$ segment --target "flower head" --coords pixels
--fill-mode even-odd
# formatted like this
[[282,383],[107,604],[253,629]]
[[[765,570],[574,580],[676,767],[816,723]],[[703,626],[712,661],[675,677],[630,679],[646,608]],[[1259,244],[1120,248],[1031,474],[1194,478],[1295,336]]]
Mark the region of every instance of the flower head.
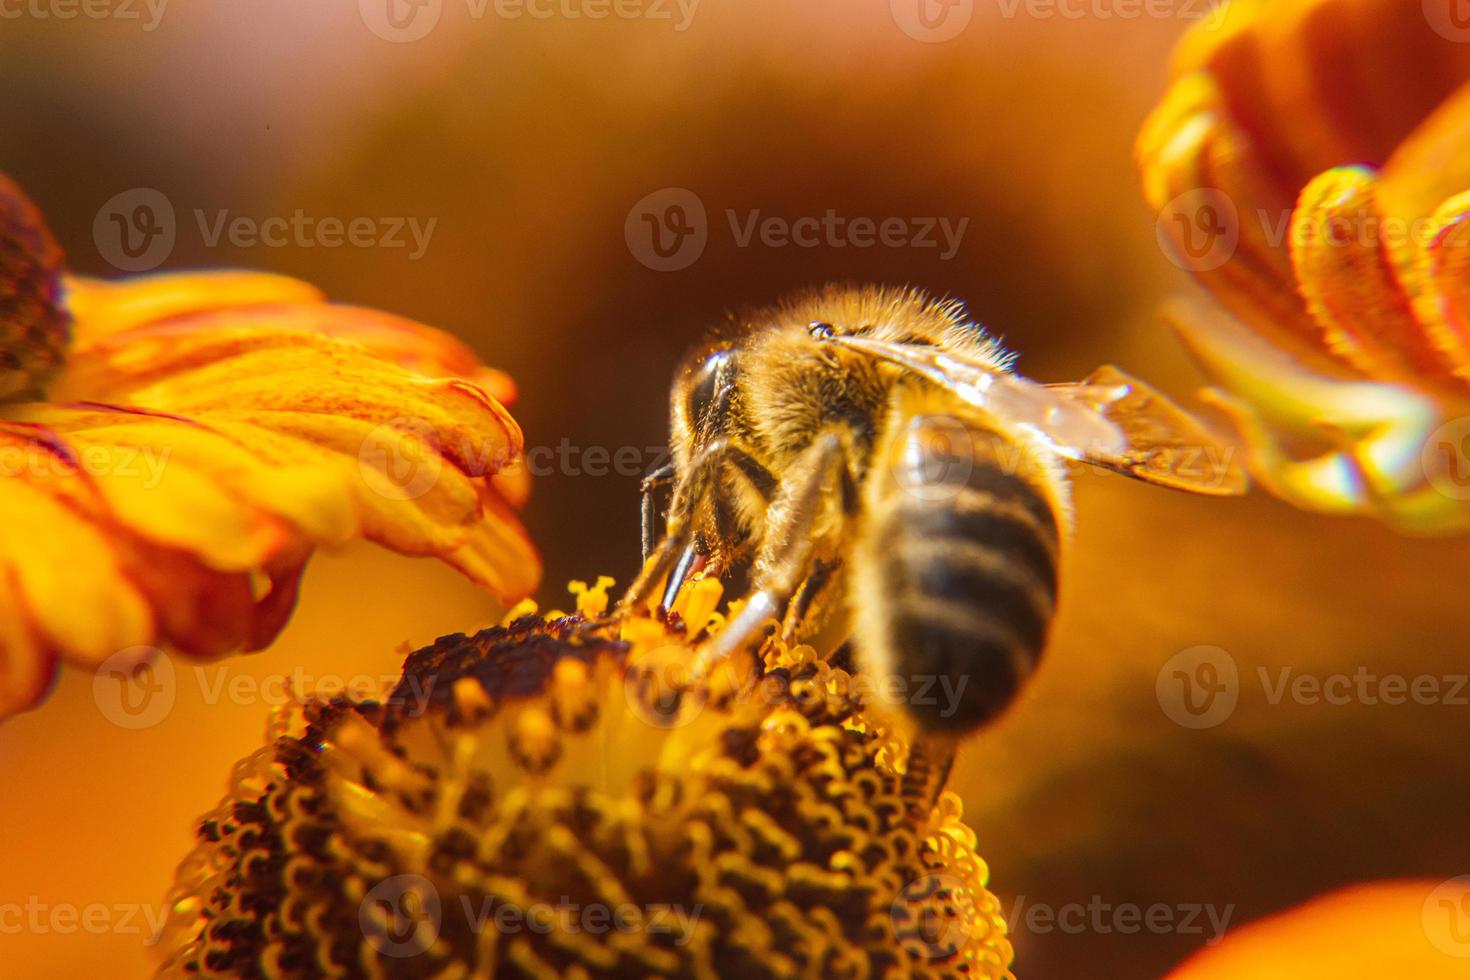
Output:
[[718,583],[706,579],[685,588],[669,624],[642,616],[602,623],[608,579],[589,589],[579,584],[577,616],[515,614],[506,624],[471,637],[452,635],[408,656],[400,686],[385,703],[315,702],[291,708],[274,719],[271,744],[238,765],[227,798],[200,823],[199,844],[180,868],[171,903],[164,975],[383,976],[873,976],[897,973],[1007,977],[1011,947],[971,831],[960,822],[958,798],[923,799],[907,741],[872,716],[845,669],[773,642],[758,665],[751,659],[692,684],[685,673],[698,635],[721,625]]
[[406,554],[438,556],[508,600],[527,594],[539,578],[538,559],[511,511],[525,496],[521,431],[500,402],[514,393],[504,376],[484,369],[469,350],[441,332],[387,314],[327,303],[313,287],[284,277],[235,272],[151,276],[111,283],[68,277],[38,213],[8,180],[0,183],[0,395],[0,513],[0,717],[33,704],[44,694],[57,660],[129,671],[148,659],[159,644],[202,658],[267,644],[288,618],[305,562],[314,548],[364,537]]
[[1253,452],[1262,484],[1299,505],[1325,511],[1375,514],[1409,529],[1436,530],[1470,527],[1470,509],[1440,450],[1449,442],[1440,423],[1465,414],[1470,401],[1470,162],[1465,131],[1470,122],[1470,46],[1452,18],[1453,0],[1421,4],[1384,0],[1237,0],[1218,23],[1201,24],[1179,45],[1175,82],[1138,137],[1137,153],[1149,202],[1160,211],[1159,232],[1178,263],[1189,269],[1240,322],[1192,309],[1175,316],[1188,344],[1226,391],[1217,396]]

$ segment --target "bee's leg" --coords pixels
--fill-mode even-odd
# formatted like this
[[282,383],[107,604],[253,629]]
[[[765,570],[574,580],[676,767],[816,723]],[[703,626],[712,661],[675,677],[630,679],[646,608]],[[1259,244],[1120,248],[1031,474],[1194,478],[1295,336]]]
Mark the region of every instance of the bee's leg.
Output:
[[944,788],[953,765],[957,748],[957,740],[952,736],[920,731],[914,739],[910,748],[906,771],[901,784],[901,794],[906,802],[906,809],[910,819],[920,824],[926,821]]
[[[620,611],[635,607],[647,600],[659,582],[673,570],[687,577],[699,555],[695,539],[695,518],[700,506],[709,494],[719,492],[716,479],[724,462],[733,461],[745,468],[756,464],[744,450],[721,438],[708,445],[691,462],[686,473],[676,486],[668,517],[665,536],[657,545],[619,604]],[[677,576],[671,576],[670,585],[675,595],[683,580]]]
[[742,647],[767,620],[775,617],[809,573],[814,544],[812,533],[826,494],[835,477],[838,481],[845,514],[851,515],[856,506],[856,490],[847,466],[842,441],[835,435],[827,433],[802,452],[783,481],[767,519],[766,532],[756,561],[753,588],[740,613],[719,633],[699,657],[696,675]]
[[679,593],[701,556],[698,542],[694,541],[687,545],[669,575],[661,602],[661,608],[666,610],[671,609]]
[[812,561],[810,572],[803,581],[789,604],[783,621],[782,638],[787,644],[793,643],[809,615],[826,596],[825,590],[837,580],[837,573],[841,563],[839,558],[828,561],[819,558]]
[[656,545],[658,516],[657,511],[656,491],[674,483],[677,473],[675,465],[671,462],[647,472],[640,485],[641,499],[641,525],[642,557],[645,563]]

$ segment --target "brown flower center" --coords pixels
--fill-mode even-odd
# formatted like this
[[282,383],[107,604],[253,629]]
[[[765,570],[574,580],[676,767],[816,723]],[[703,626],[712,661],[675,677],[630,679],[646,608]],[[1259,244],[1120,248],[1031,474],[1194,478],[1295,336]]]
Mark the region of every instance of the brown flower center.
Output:
[[61,364],[70,335],[70,318],[61,301],[62,254],[39,212],[14,182],[0,173],[0,401],[37,396]]

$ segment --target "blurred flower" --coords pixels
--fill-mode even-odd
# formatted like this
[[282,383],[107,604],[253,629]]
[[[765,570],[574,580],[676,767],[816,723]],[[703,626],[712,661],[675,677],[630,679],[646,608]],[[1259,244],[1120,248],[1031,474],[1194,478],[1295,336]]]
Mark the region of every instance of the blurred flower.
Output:
[[506,377],[484,369],[468,349],[438,331],[385,314],[327,303],[307,284],[276,276],[234,272],[149,276],[110,284],[67,277],[43,220],[14,184],[0,177],[0,393],[0,496],[0,717],[36,703],[46,690],[57,660],[129,670],[142,665],[162,643],[199,658],[263,647],[280,631],[294,603],[299,576],[314,546],[365,537],[405,554],[438,556],[502,597],[516,599],[536,587],[539,561],[510,509],[525,497],[521,431],[499,402],[514,393]]
[[1456,25],[1453,0],[1237,0],[1219,23],[1203,23],[1186,35],[1177,52],[1173,85],[1142,131],[1136,149],[1148,201],[1159,211],[1159,240],[1235,317],[1185,310],[1174,317],[1192,350],[1226,391],[1216,397],[1253,451],[1257,475],[1274,492],[1298,505],[1329,512],[1374,514],[1411,530],[1469,528],[1470,449],[1470,289],[1470,32]]
[[1451,980],[1468,975],[1470,964],[1470,877],[1438,882],[1429,879],[1377,882],[1340,889],[1230,934],[1218,946],[1199,952],[1171,975],[1172,980],[1232,980],[1247,976],[1257,980],[1296,980],[1303,977],[1412,977],[1416,980]]
[[928,975],[1007,978],[1011,952],[997,898],[985,888],[988,872],[952,793],[937,799],[922,756],[870,714],[847,671],[817,659],[809,647],[768,646],[759,670],[751,656],[695,684],[685,674],[698,635],[722,626],[717,581],[694,581],[681,593],[669,625],[642,615],[605,622],[607,578],[591,588],[576,582],[577,615],[536,617],[527,603],[503,625],[472,637],[450,635],[408,657],[401,682],[385,703],[314,702],[285,709],[272,721],[271,744],[239,764],[225,800],[199,824],[199,845],[180,867],[163,942],[166,976],[825,976]]

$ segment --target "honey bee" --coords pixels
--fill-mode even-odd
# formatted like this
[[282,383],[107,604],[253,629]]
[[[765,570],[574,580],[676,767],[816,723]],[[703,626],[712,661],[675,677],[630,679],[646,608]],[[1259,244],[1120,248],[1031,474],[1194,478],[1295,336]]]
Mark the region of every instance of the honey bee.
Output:
[[[787,640],[811,636],[835,618],[869,679],[962,678],[955,701],[915,698],[902,702],[921,732],[954,738],[987,723],[1010,704],[1041,656],[1058,597],[1058,568],[1071,520],[1066,460],[1085,462],[1158,484],[1208,494],[1242,493],[1246,482],[1230,451],[1184,410],[1115,367],[1101,367],[1080,384],[1041,385],[1013,372],[1012,357],[953,301],[938,301],[912,290],[831,286],[751,317],[736,336],[696,353],[680,371],[671,395],[672,462],[644,482],[644,567],[620,603],[625,609],[649,602],[661,582],[666,608],[693,571],[719,574],[748,561],[751,587],[741,612],[701,649],[697,672],[762,637],[764,624],[777,618]],[[674,487],[661,540],[655,493],[668,484]]]

